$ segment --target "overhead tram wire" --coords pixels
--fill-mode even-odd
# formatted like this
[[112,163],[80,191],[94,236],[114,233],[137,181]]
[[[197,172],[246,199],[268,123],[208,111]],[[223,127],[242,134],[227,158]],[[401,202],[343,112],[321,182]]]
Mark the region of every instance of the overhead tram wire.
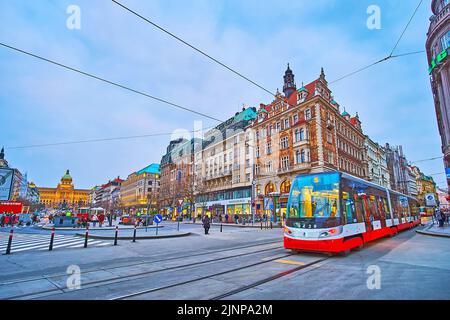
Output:
[[427,159],[423,159],[410,162],[412,163],[410,164],[417,163],[431,161],[439,159],[443,159],[443,156],[439,156],[437,157],[429,158]]
[[388,57],[392,57],[395,51],[403,37],[408,28],[416,14],[418,10],[423,2],[423,0],[420,0],[412,15],[409,20],[404,29],[390,53]]
[[[202,50],[193,45],[159,25],[116,0],[111,0],[112,2],[134,15],[148,23],[182,43],[187,46],[198,52],[204,56],[225,68],[242,78],[268,93],[275,97],[277,96],[269,90],[235,70],[219,60],[206,53]],[[423,51],[409,52],[409,53],[397,55],[392,55],[400,42],[413,19],[417,12],[423,1],[421,0],[412,15],[399,38],[396,43],[390,54],[384,58],[376,62],[361,68],[348,74],[341,77],[329,83],[332,84],[356,74],[374,66],[378,64],[391,59],[420,53],[425,52]]]
[[[156,133],[140,135],[130,136],[125,136],[109,138],[102,138],[92,139],[78,140],[62,142],[50,143],[29,145],[6,147],[8,149],[26,149],[44,147],[57,146],[68,145],[79,144],[90,143],[110,141],[125,140],[161,136],[168,136],[174,133],[163,132],[159,132],[161,133]],[[215,128],[215,126],[211,126],[205,128],[189,131],[189,133],[193,133],[200,132],[203,130],[209,130]]]
[[204,56],[209,59],[230,71],[236,75],[256,86],[272,96],[276,97],[276,94],[275,94],[261,85],[229,66],[200,49],[179,37],[156,23],[145,17],[133,10],[121,3],[115,0],[111,0],[112,2],[134,15],[165,33]]
[[359,69],[343,76],[329,83],[331,84],[335,83],[372,67],[376,65],[394,58],[396,58],[417,54],[426,52],[424,50],[394,55],[394,53],[399,44],[411,23],[421,5],[423,1],[424,0],[420,0],[418,4],[406,25],[389,55],[377,61]]
[[149,94],[132,88],[109,80],[81,70],[55,61],[41,56],[0,42],[0,45],[4,47],[12,50],[35,58],[49,63],[80,74],[100,81],[109,84],[143,96],[185,111],[199,115],[206,118],[220,122],[224,121],[206,114],[180,105],[158,97]]

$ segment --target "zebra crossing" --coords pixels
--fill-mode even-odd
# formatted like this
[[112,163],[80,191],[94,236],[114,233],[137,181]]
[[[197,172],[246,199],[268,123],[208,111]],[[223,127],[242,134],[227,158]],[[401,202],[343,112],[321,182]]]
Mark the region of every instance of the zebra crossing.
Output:
[[[11,252],[12,253],[34,250],[41,251],[48,250],[50,242],[50,235],[30,234],[15,234],[12,241]],[[62,235],[54,235],[53,251],[60,248],[82,248],[84,245],[84,238],[74,236]],[[0,254],[5,253],[7,247],[9,235],[8,233],[2,233],[0,236]],[[111,245],[113,243],[99,240],[89,239],[88,243],[88,247],[101,247]]]

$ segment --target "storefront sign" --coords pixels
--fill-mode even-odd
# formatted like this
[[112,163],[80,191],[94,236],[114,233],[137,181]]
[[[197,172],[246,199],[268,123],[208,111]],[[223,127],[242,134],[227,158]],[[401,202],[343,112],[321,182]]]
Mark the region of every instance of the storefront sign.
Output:
[[10,199],[12,188],[13,181],[14,171],[13,169],[5,168],[1,168],[0,171],[0,201],[3,200],[10,200]]
[[435,59],[431,61],[431,64],[429,68],[429,74],[431,74],[434,69],[448,57],[449,53],[448,54],[450,47],[446,49],[445,49],[440,53],[437,55]]

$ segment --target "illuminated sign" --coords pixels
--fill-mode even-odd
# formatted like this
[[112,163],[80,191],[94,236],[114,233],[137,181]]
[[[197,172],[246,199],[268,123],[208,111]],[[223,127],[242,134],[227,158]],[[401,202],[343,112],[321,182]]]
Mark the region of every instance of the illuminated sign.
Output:
[[0,200],[10,200],[10,199],[12,188],[14,171],[12,169],[6,168],[1,168],[0,171]]
[[429,68],[429,74],[431,74],[434,69],[443,61],[449,56],[448,52],[450,48],[450,47],[446,49],[445,49],[440,53],[436,56],[436,58],[431,61],[431,65]]

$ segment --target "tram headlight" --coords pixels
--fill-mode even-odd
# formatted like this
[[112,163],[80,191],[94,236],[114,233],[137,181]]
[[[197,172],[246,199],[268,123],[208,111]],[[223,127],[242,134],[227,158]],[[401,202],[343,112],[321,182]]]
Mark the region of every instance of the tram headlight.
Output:
[[342,231],[341,227],[336,229],[330,229],[321,233],[320,232],[319,238],[324,238],[333,236],[341,233]]
[[292,234],[292,232],[289,228],[285,227],[284,228],[284,233],[288,234]]

